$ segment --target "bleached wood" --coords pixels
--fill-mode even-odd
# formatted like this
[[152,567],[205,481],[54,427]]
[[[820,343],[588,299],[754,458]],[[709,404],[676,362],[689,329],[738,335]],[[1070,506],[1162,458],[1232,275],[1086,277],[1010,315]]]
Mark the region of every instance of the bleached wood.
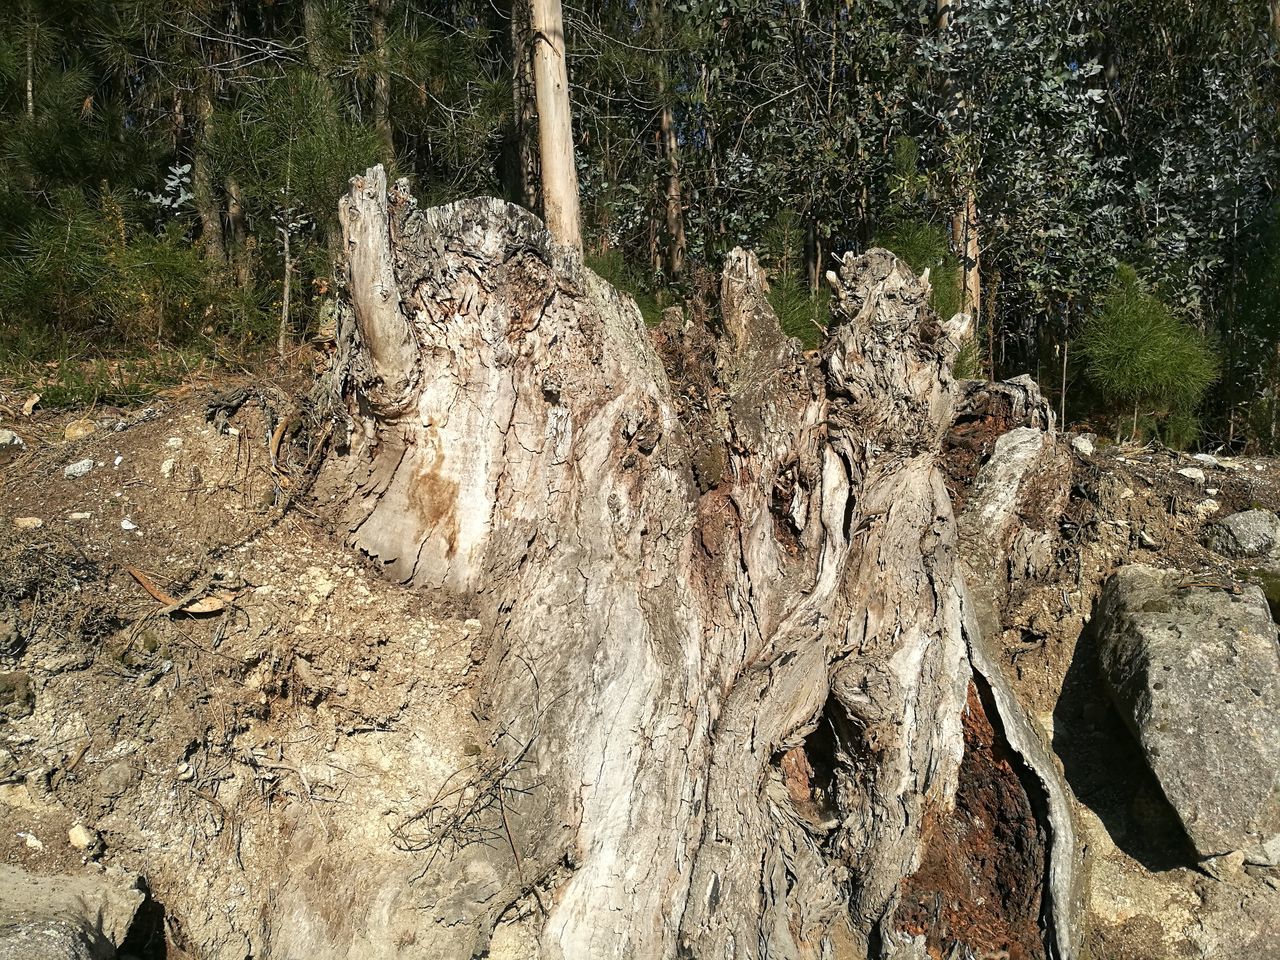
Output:
[[[454,595],[483,621],[481,697],[493,754],[515,765],[491,827],[510,844],[473,844],[435,861],[419,885],[427,956],[469,958],[485,948],[499,918],[517,902],[536,912],[542,958],[906,956],[911,947],[890,924],[901,880],[917,867],[925,815],[949,809],[962,748],[960,716],[970,675],[962,633],[955,522],[936,461],[953,413],[952,340],[926,307],[926,288],[887,251],[847,257],[831,275],[835,321],[821,352],[808,355],[781,333],[755,256],[734,250],[723,271],[720,338],[671,316],[659,335],[669,345],[708,344],[705,358],[686,353],[668,376],[635,305],[589,271],[523,209],[479,199],[419,212],[402,191],[379,197],[380,171],[358,178],[342,211],[349,252],[351,304],[371,358],[356,372],[348,403],[356,424],[348,451],[328,462],[320,487],[346,501],[349,541],[385,566],[389,578]],[[783,756],[801,747],[816,771],[813,784],[784,771]]]

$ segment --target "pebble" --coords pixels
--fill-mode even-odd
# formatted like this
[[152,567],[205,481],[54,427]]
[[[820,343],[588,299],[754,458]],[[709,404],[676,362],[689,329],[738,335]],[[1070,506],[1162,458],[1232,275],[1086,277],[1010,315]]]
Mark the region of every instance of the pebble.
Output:
[[173,458],[168,458],[161,463],[160,471],[161,475],[166,479],[172,478],[176,467],[176,460]]
[[73,521],[85,521],[91,519],[92,512],[73,512],[68,514],[68,520]]
[[1070,443],[1073,450],[1082,455],[1088,457],[1093,455],[1095,451],[1095,446],[1092,436],[1087,434],[1072,436]]
[[81,850],[87,850],[96,845],[98,841],[97,832],[78,822],[68,830],[68,839],[71,846]]
[[170,437],[166,442],[166,446],[170,449],[175,450],[180,449],[183,445],[183,439],[180,437]]
[[1192,459],[1211,467],[1217,467],[1221,464],[1216,457],[1212,455],[1203,453],[1192,454]]
[[94,468],[95,464],[93,458],[86,458],[68,465],[64,470],[64,477],[68,479],[79,479],[84,477]]
[[1202,469],[1191,467],[1176,470],[1180,476],[1197,483],[1204,483],[1206,478],[1205,474]]
[[17,517],[13,522],[15,527],[22,530],[30,530],[37,529],[43,526],[43,520],[38,517]]
[[95,432],[96,427],[93,421],[87,418],[72,421],[67,424],[64,429],[64,440],[71,441],[82,439]]
[[1215,499],[1209,498],[1196,505],[1195,511],[1202,519],[1210,515],[1219,511],[1220,505]]
[[127,517],[121,520],[121,529],[128,531],[132,531],[138,529],[137,525]]
[[28,848],[38,851],[43,850],[44,846],[43,842],[37,837],[30,833],[22,831],[17,832],[18,837],[22,838]]
[[7,429],[0,429],[0,453],[9,454],[15,454],[24,449],[26,445],[22,438],[12,431]]

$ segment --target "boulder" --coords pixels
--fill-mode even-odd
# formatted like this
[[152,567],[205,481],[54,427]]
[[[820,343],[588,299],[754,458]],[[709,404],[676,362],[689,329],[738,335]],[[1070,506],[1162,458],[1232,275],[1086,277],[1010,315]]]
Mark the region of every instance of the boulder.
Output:
[[94,876],[36,876],[16,867],[0,864],[0,960],[108,960],[117,956],[117,950],[125,940],[136,913],[146,898],[136,876],[113,870]]
[[1104,586],[1096,618],[1101,673],[1119,712],[1139,740],[1149,765],[1198,854],[1205,858],[1240,851],[1250,863],[1280,865],[1280,668],[1276,630],[1262,589],[1252,585],[1237,590],[1203,584],[1179,572],[1134,565],[1121,568]]
[[1254,509],[1233,514],[1212,525],[1205,534],[1204,544],[1215,552],[1232,559],[1252,559],[1274,557],[1280,549],[1280,518],[1272,510]]

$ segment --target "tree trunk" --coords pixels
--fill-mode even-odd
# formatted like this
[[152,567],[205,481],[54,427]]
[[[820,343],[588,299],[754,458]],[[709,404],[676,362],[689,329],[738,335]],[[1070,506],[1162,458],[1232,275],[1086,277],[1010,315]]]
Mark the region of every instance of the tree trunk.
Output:
[[[952,244],[961,262],[961,311],[970,315],[976,328],[981,316],[981,291],[979,229],[976,197],[973,188],[966,188],[963,205],[954,214],[952,222]],[[994,357],[992,362],[994,370]]]
[[288,222],[278,230],[282,237],[283,275],[283,283],[280,320],[278,331],[278,352],[281,362],[285,360],[291,340],[291,319],[290,315],[291,299],[291,279],[293,267],[291,253],[291,235],[290,226]]
[[209,130],[213,111],[212,94],[212,74],[207,72],[197,85],[196,116],[196,127],[192,152],[192,186],[193,202],[201,222],[201,241],[207,257],[221,261],[226,260],[226,248],[222,220],[222,207],[214,188],[208,153]]
[[537,114],[533,59],[534,45],[529,4],[524,0],[513,0],[510,4],[513,111],[511,126],[508,137],[507,190],[508,198],[534,213],[540,214]]
[[234,266],[237,284],[242,287],[248,283],[251,271],[247,246],[248,231],[243,202],[242,188],[236,178],[228,178],[225,183],[225,190],[227,198],[227,215],[231,236],[231,260]]
[[35,115],[34,96],[35,36],[35,26],[33,22],[28,22],[25,34],[25,102],[27,120],[34,120]]
[[671,105],[667,103],[662,108],[660,122],[662,142],[667,164],[667,181],[665,197],[668,252],[667,263],[668,275],[673,279],[681,278],[684,270],[685,249],[687,245],[685,232],[678,144]]
[[394,163],[395,152],[391,111],[391,86],[390,63],[387,45],[387,28],[386,24],[387,0],[368,0],[371,17],[371,30],[374,49],[374,80],[373,97],[374,127],[379,143],[382,163],[389,167]]
[[534,42],[534,71],[539,122],[539,137],[544,217],[550,234],[559,243],[581,251],[582,245],[580,221],[578,180],[576,174],[563,19],[560,0],[531,0],[531,19]]
[[420,211],[375,168],[356,180],[340,211],[349,259],[348,289],[359,341],[348,404],[354,422],[349,449],[327,461],[318,489],[345,507],[350,540],[395,579],[468,604],[482,623],[483,719],[493,732],[471,796],[488,796],[464,832],[437,811],[423,813],[423,921],[449,930],[433,956],[469,958],[518,928],[539,945],[519,955],[566,958],[919,956],[925,941],[894,921],[902,883],[918,866],[924,825],[950,813],[962,749],[961,716],[970,682],[954,519],[937,461],[955,402],[953,331],[930,315],[925,287],[887,251],[845,257],[831,282],[835,317],[821,353],[808,356],[781,334],[756,257],[738,249],[729,256],[722,283],[723,335],[669,315],[652,346],[637,309],[558,246],[536,220],[492,199]]

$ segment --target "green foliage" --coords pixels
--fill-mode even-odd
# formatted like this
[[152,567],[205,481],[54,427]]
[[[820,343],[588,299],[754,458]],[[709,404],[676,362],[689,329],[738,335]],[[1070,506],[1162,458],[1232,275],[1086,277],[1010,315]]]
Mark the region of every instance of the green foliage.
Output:
[[817,291],[811,291],[807,284],[794,274],[788,274],[777,277],[770,285],[769,301],[778,317],[783,333],[797,339],[807,349],[815,349],[821,345],[831,316],[829,290],[824,286]]
[[75,190],[64,189],[56,196],[48,213],[33,220],[16,243],[15,256],[0,273],[0,320],[7,329],[33,328],[46,334],[94,333],[120,345],[136,347],[160,341],[188,342],[205,327],[227,328],[239,302],[230,294],[218,267],[204,259],[187,241],[180,226],[173,224],[155,235],[144,228],[130,210],[137,205],[120,192],[108,192],[91,200]]
[[1087,376],[1111,414],[1120,419],[1131,418],[1131,431],[1137,435],[1145,417],[1169,445],[1183,446],[1193,441],[1197,432],[1194,415],[1206,391],[1217,380],[1220,365],[1202,335],[1143,287],[1132,268],[1121,267],[1097,313],[1086,321],[1077,343]]
[[953,362],[952,373],[956,379],[965,380],[986,378],[980,350],[975,340],[969,339],[962,344]]
[[627,261],[622,251],[614,248],[590,255],[585,258],[587,266],[618,290],[631,296],[641,311],[645,324],[651,328],[661,323],[663,309],[677,302],[667,289],[655,283],[652,276],[646,276]]

